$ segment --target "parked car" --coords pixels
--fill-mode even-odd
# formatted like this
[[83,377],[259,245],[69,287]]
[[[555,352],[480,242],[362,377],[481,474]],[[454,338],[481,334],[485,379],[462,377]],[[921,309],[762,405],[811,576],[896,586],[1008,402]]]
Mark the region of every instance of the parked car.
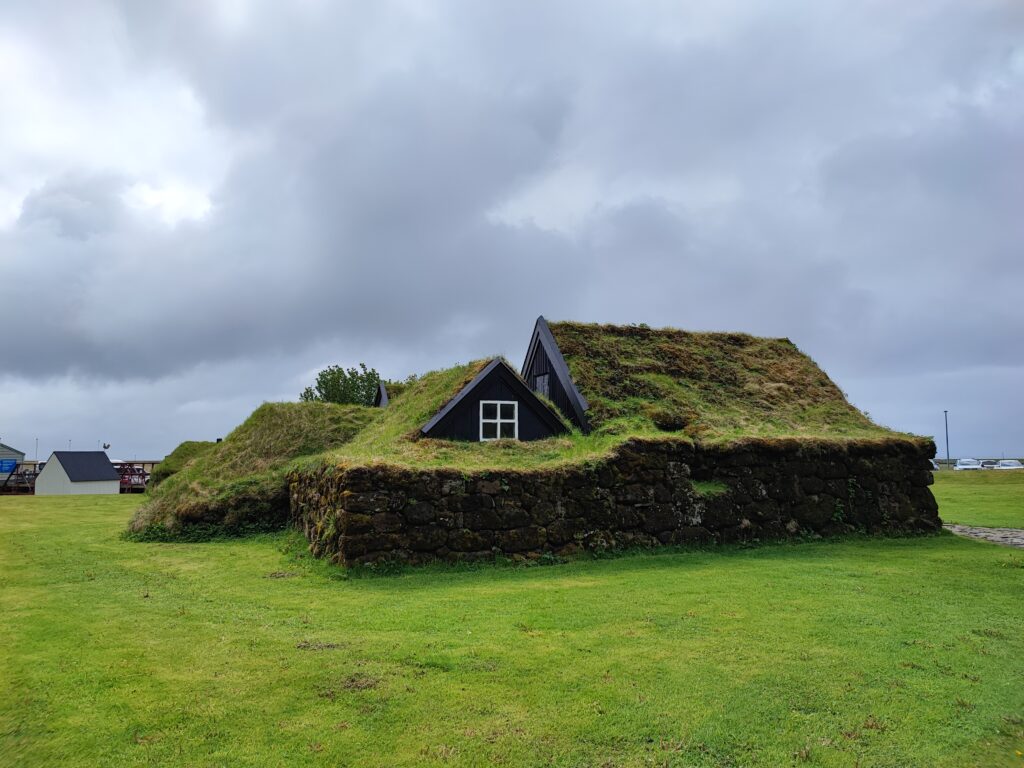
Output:
[[1024,470],[1024,465],[1019,460],[1013,459],[1008,460],[1000,460],[995,467],[996,470]]
[[958,459],[954,467],[954,471],[980,470],[982,469],[981,462],[972,458],[961,458],[963,459]]
[[995,460],[982,460],[981,465],[982,469],[994,469],[998,463]]
[[940,467],[937,461],[933,459],[929,459],[933,471],[939,471]]

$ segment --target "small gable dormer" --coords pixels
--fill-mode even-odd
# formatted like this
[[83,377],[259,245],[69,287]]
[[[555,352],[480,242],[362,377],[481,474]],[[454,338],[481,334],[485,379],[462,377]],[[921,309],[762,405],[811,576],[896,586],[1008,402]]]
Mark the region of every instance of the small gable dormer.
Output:
[[533,390],[549,399],[585,434],[589,433],[590,427],[586,414],[589,404],[574,384],[566,362],[544,317],[540,315],[536,322],[522,369],[522,377]]
[[420,431],[424,437],[482,442],[501,439],[512,439],[524,441],[537,440],[568,433],[568,429],[556,413],[544,402],[537,397],[527,384],[507,362],[500,358],[492,360],[441,409]]

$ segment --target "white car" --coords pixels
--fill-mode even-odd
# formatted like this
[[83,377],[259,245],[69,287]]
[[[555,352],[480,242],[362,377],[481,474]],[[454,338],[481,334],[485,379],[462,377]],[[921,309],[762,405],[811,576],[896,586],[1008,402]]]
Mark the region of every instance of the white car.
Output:
[[993,469],[1000,470],[1024,470],[1024,465],[1019,460],[1013,459],[1008,460],[1000,460]]
[[961,458],[963,459],[958,459],[954,467],[954,471],[978,470],[982,470],[981,462],[972,458]]

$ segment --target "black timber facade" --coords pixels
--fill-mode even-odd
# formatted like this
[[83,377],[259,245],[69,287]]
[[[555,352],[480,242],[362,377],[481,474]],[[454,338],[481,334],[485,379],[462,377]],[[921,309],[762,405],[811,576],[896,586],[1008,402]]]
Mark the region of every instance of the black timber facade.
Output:
[[589,433],[590,427],[586,415],[589,405],[573,382],[567,365],[543,316],[537,319],[522,370],[522,377],[533,390],[549,398],[562,413],[585,434]]
[[535,395],[519,375],[503,360],[499,358],[492,361],[421,429],[422,436],[433,438],[477,441],[481,440],[481,401],[517,402],[518,440],[525,441],[542,439],[569,432],[567,427],[551,409]]

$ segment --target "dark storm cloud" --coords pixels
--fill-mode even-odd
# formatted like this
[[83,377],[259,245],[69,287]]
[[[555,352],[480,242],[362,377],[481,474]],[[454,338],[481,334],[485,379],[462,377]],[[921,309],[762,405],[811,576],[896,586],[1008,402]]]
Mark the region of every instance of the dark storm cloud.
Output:
[[[1024,19],[1017,3],[952,3],[923,6],[823,3],[763,13],[753,4],[636,9],[617,4],[279,4],[196,3],[173,7],[134,3],[56,6],[23,5],[0,22],[6,36],[40,48],[90,116],[110,102],[137,113],[99,123],[84,146],[47,155],[28,124],[7,140],[24,163],[18,215],[0,229],[0,301],[19,329],[6,346],[4,376],[22,388],[51,387],[63,394],[102,386],[159,397],[166,408],[220,409],[225,429],[261,398],[285,396],[320,364],[364,359],[394,375],[497,352],[518,358],[535,315],[745,331],[790,337],[828,368],[859,404],[895,426],[932,433],[931,415],[956,405],[956,387],[1006,386],[1021,369],[1019,334],[1024,312],[1016,295],[1023,280],[1020,161],[1024,158]],[[1021,406],[996,404],[974,416],[974,444],[1021,442],[995,425],[1020,422]],[[165,450],[183,436],[152,418],[139,424],[145,443]],[[255,371],[234,394],[212,385],[215,372]],[[180,147],[163,124],[182,124]],[[79,27],[88,27],[91,45],[81,46]],[[34,92],[21,98],[40,115]],[[26,412],[14,423],[33,430]]]

